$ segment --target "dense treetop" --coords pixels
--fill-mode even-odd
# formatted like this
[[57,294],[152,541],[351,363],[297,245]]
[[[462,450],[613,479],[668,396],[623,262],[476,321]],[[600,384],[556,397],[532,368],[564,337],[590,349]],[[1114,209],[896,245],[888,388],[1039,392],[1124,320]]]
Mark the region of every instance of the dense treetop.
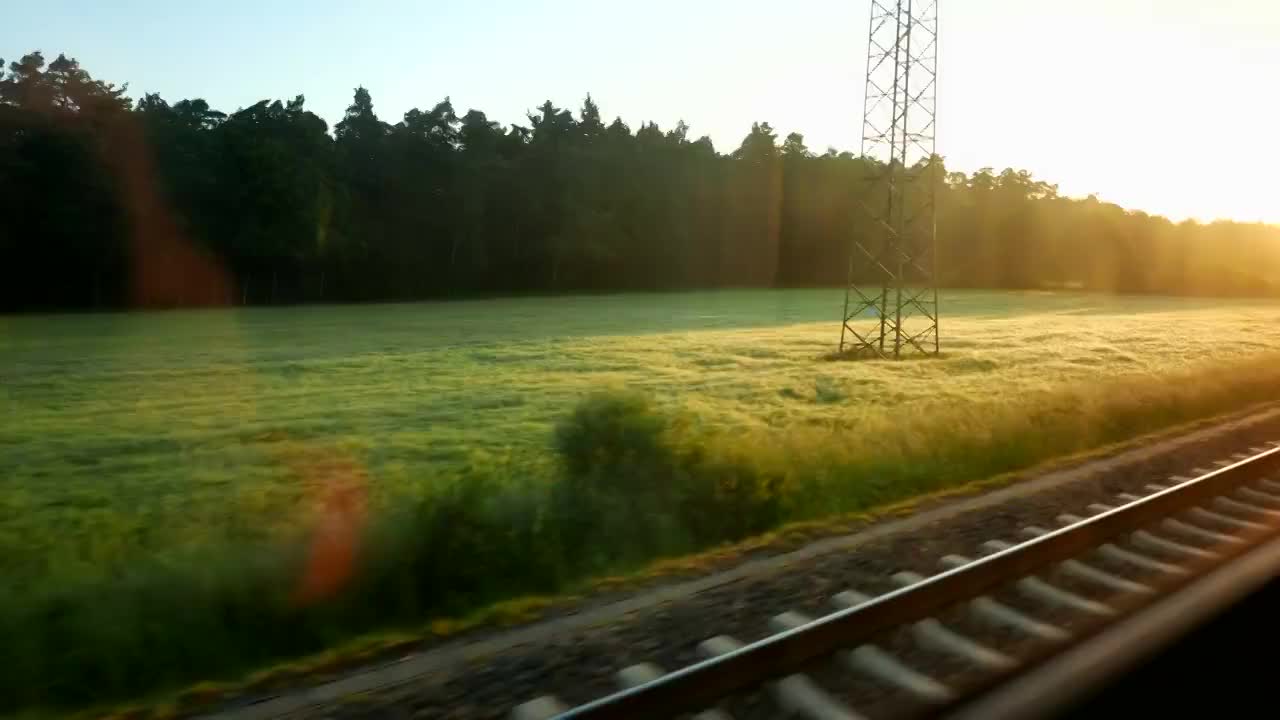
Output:
[[[131,101],[123,88],[95,79],[74,60],[60,54],[52,63],[33,51],[0,72],[0,310],[376,300],[491,294],[742,286],[840,285],[846,279],[850,236],[867,230],[862,204],[875,191],[876,164],[843,151],[813,152],[797,132],[780,139],[768,122],[756,123],[739,147],[724,155],[682,123],[665,131],[650,122],[633,129],[618,119],[608,122],[588,96],[576,114],[547,101],[529,114],[527,125],[502,126],[474,108],[460,115],[448,98],[392,123],[379,117],[369,91],[358,87],[343,119],[332,128],[305,107],[304,98],[265,100],[228,114],[197,98],[170,102],[152,93]],[[972,174],[937,171],[939,283],[945,286],[1072,287],[1122,292],[1260,294],[1280,291],[1280,227],[1229,222],[1177,223],[1092,199],[1069,199],[1025,171],[984,169]]]

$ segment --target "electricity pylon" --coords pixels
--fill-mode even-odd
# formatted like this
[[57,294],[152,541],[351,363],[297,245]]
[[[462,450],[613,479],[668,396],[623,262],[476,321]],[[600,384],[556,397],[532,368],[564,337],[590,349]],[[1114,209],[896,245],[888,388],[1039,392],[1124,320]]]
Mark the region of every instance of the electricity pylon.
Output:
[[852,238],[840,350],[846,356],[897,359],[906,354],[936,355],[939,351],[938,300],[935,276],[935,206],[941,163],[935,154],[938,29],[937,0],[872,0],[867,62],[861,154],[868,187],[859,188],[863,213]]

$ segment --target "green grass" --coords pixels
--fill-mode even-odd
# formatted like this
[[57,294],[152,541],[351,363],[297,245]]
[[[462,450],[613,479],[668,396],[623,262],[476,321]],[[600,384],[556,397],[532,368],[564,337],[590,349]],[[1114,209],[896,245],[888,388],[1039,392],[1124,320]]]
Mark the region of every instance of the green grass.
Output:
[[[528,299],[406,305],[0,318],[0,468],[0,576],[0,636],[5,637],[0,693],[15,705],[119,698],[199,679],[227,678],[255,664],[322,648],[368,630],[419,623],[519,594],[555,592],[578,580],[740,538],[789,522],[866,509],[1272,398],[1280,382],[1280,303],[1033,293],[947,293],[943,299],[943,359],[908,363],[823,363],[838,334],[839,291],[804,290]],[[311,549],[317,524],[340,541]],[[583,398],[605,388],[629,389],[589,400]]]

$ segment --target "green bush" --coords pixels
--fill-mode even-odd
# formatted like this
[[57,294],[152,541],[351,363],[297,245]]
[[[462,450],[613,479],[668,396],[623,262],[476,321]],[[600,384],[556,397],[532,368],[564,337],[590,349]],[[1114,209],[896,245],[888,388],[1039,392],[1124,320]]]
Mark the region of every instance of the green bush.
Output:
[[583,400],[554,430],[554,444],[563,469],[553,498],[553,522],[560,528],[566,546],[578,549],[579,557],[574,560],[581,570],[609,571],[625,564],[690,547],[675,515],[679,495],[671,477],[676,460],[671,444],[672,420],[657,411],[650,400],[634,393],[600,393]]
[[781,478],[763,471],[747,457],[707,451],[715,439],[696,432],[696,424],[688,416],[659,410],[650,399],[636,393],[615,391],[597,393],[584,400],[555,430],[555,445],[563,464],[563,476],[557,486],[557,518],[570,547],[585,548],[594,556],[587,569],[606,569],[742,538],[774,526],[781,520]]
[[482,604],[515,594],[554,592],[562,587],[570,571],[556,527],[547,521],[551,483],[544,478],[522,480],[499,478],[493,471],[474,466],[462,475],[444,481],[416,500],[404,502],[388,510],[372,524],[361,576],[357,580],[352,602],[376,607],[383,617],[408,622],[420,621],[430,616],[466,612]]
[[706,446],[690,442],[679,455],[680,461],[675,477],[684,489],[680,505],[682,523],[700,548],[727,541],[740,540],[776,527],[783,521],[787,508],[787,480],[784,473],[756,461],[751,455],[736,451],[733,446],[710,440]]
[[554,446],[567,472],[569,485],[578,486],[585,477],[598,478],[594,484],[578,488],[590,491],[596,489],[621,495],[638,496],[665,489],[650,471],[670,471],[674,461],[669,435],[678,431],[677,422],[657,410],[651,399],[639,393],[620,391],[594,393],[578,404],[567,417],[558,424],[554,432]]

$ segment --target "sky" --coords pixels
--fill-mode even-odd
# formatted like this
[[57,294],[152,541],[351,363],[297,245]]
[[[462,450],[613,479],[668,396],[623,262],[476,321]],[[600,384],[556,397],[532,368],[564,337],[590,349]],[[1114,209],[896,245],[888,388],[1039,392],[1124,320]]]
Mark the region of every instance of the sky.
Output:
[[[619,116],[634,129],[647,120],[668,128],[685,119],[693,136],[709,135],[723,153],[737,147],[754,121],[768,121],[781,135],[800,131],[811,149],[859,149],[869,0],[646,0],[640,3],[611,0],[345,0],[130,0],[45,0],[9,7],[0,28],[0,56],[10,60],[34,49],[76,57],[97,78],[128,85],[132,97],[155,91],[170,101],[201,96],[217,108],[231,112],[262,99],[306,95],[308,108],[335,124],[360,84],[370,89],[379,116],[393,122],[413,107],[427,108],[448,95],[460,113],[476,107],[503,124],[526,123],[525,114],[546,99],[576,110],[589,92],[607,117]],[[941,0],[937,149],[952,170],[1023,168],[1074,196],[1088,195],[1177,219],[1280,222],[1280,196],[1273,173],[1280,164],[1277,119],[1280,115],[1280,0]]]

